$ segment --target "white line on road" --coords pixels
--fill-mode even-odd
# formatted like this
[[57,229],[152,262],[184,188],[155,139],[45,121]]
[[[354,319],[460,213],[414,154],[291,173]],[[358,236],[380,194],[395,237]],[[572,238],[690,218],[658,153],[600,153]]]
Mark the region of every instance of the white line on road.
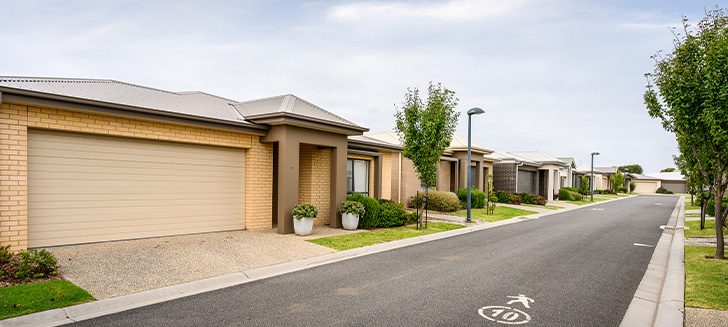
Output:
[[647,247],[654,247],[654,245],[645,244],[639,243],[633,243],[634,246]]

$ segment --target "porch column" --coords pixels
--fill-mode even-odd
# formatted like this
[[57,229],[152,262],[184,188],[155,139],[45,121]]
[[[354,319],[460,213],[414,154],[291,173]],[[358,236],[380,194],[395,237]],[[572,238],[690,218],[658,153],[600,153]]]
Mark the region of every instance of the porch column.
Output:
[[330,214],[329,227],[336,228],[340,228],[342,227],[340,215],[337,211],[338,204],[346,200],[347,190],[346,166],[347,158],[347,144],[345,138],[343,144],[333,148],[331,158],[331,166],[332,170],[331,175],[330,200]]
[[278,222],[277,231],[280,234],[285,234],[294,233],[292,213],[293,208],[298,202],[299,168],[299,163],[300,159],[299,150],[300,145],[298,141],[283,137],[278,145],[278,183],[277,224]]
[[553,201],[554,178],[554,170],[552,169],[548,169],[547,172],[547,188],[546,186],[547,193],[546,195],[547,201]]

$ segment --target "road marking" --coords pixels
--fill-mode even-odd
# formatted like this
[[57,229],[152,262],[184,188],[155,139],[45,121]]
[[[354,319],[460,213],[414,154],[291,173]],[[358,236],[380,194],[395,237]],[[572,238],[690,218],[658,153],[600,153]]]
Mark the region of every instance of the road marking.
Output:
[[653,203],[653,205],[659,206],[663,204],[661,203]]
[[505,306],[487,306],[479,309],[478,311],[480,315],[486,319],[499,323],[512,325],[525,324],[531,321],[531,316],[525,312],[521,311],[521,310]]
[[649,247],[654,247],[654,245],[651,245],[639,243],[633,243],[634,246]]
[[596,211],[604,211],[604,208],[592,208],[589,210]]

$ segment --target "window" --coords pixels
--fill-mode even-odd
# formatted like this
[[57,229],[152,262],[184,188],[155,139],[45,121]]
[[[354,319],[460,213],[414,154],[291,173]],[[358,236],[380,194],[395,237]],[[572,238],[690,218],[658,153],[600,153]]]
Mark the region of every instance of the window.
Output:
[[369,194],[369,169],[370,161],[357,159],[347,159],[347,193],[360,193]]

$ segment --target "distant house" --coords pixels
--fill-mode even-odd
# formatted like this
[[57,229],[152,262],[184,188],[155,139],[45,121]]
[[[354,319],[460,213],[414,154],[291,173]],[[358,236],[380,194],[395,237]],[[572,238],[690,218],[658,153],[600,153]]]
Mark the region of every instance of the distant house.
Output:
[[498,163],[494,164],[494,188],[510,192],[526,192],[540,195],[550,201],[554,200],[554,194],[558,193],[560,188],[572,185],[575,166],[573,159],[568,163],[557,158],[540,151],[515,151],[511,152],[495,152]]
[[656,190],[661,187],[674,193],[688,193],[687,180],[678,172],[667,172],[665,173],[655,173],[647,175],[634,174],[630,173],[626,174],[626,185],[633,181],[635,184],[635,188],[634,192],[642,194],[649,194],[656,193]]

